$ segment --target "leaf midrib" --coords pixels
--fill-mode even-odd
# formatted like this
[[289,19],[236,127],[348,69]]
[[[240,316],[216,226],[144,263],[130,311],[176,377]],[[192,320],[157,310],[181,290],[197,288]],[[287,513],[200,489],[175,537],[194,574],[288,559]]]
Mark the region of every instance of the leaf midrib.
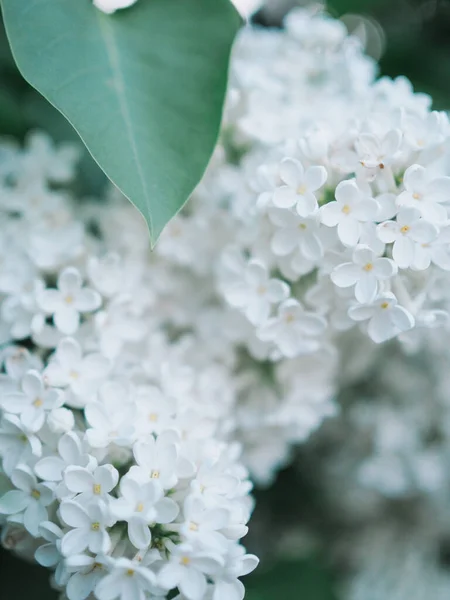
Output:
[[145,178],[143,168],[134,136],[130,112],[125,92],[125,82],[120,62],[119,54],[113,27],[109,20],[101,14],[97,14],[97,19],[99,26],[101,35],[105,45],[106,53],[112,74],[113,88],[116,93],[119,109],[124,120],[125,128],[132,152],[135,163],[137,167],[140,183],[147,207],[147,217],[149,222],[150,236],[152,241],[154,231],[153,222],[151,214],[151,206],[149,192]]

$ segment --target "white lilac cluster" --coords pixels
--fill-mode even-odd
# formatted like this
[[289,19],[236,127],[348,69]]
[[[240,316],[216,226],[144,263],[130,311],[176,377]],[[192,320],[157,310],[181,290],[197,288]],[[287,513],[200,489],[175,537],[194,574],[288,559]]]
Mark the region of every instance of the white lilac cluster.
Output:
[[[207,173],[187,207],[167,227],[154,251],[159,258],[183,271],[183,282],[177,277],[177,295],[184,298],[186,314],[201,293],[213,301],[191,322],[209,353],[240,347],[239,365],[261,366],[246,377],[248,388],[238,406],[238,436],[244,443],[246,460],[255,478],[269,483],[277,467],[289,460],[290,445],[302,441],[328,417],[336,413],[337,367],[344,356],[342,350],[343,338],[349,335],[373,345],[398,337],[408,349],[418,348],[428,328],[448,328],[449,295],[445,291],[449,281],[450,129],[446,114],[430,110],[431,97],[415,93],[406,78],[376,80],[376,63],[364,55],[359,40],[347,35],[344,25],[321,12],[299,9],[287,15],[284,30],[248,28],[242,32],[235,49],[221,141]],[[184,293],[187,277],[195,284],[190,294]]]
[[285,31],[250,31],[241,36],[235,55],[224,140],[228,160],[237,160],[237,165],[224,164],[221,170],[225,188],[222,199],[234,217],[234,237],[222,253],[218,282],[225,301],[244,315],[254,331],[248,345],[271,359],[292,358],[312,353],[335,341],[339,333],[358,325],[377,344],[425,327],[446,326],[448,302],[441,282],[448,281],[450,266],[450,231],[449,122],[446,113],[430,110],[431,98],[414,92],[406,78],[374,80],[375,64],[362,54],[358,40],[348,36],[343,24],[322,14],[314,15],[299,9],[286,17]]
[[[337,412],[338,366],[348,361],[348,337],[358,345],[356,371],[362,372],[375,354],[375,343],[399,336],[409,350],[418,348],[431,327],[437,335],[447,326],[450,232],[449,124],[445,114],[430,111],[430,97],[414,93],[406,78],[375,80],[376,67],[341,24],[323,14],[298,9],[287,17],[285,30],[244,29],[236,45],[221,141],[205,177],[185,209],[168,226],[151,254],[146,228],[137,211],[112,190],[105,202],[75,202],[66,185],[74,177],[75,152],[70,148],[55,149],[44,136],[33,136],[23,151],[5,143],[0,148],[0,262],[0,327],[1,357],[0,400],[1,512],[4,545],[55,570],[54,581],[70,600],[163,597],[177,593],[182,600],[241,600],[244,592],[239,577],[254,569],[257,560],[240,545],[252,507],[247,469],[254,480],[270,484],[280,466],[289,462],[291,449]],[[360,467],[365,482],[378,487],[384,471],[381,464]],[[388,454],[397,445],[379,426]],[[416,474],[427,487],[426,465]]]
[[54,570],[54,583],[69,600],[139,600],[172,597],[177,589],[181,600],[242,600],[245,588],[238,578],[252,571],[259,562],[240,545],[252,507],[247,469],[241,464],[241,445],[233,440],[235,406],[240,384],[225,361],[208,355],[191,330],[178,323],[161,290],[170,290],[170,281],[164,281],[164,267],[152,267],[146,228],[135,210],[121,203],[78,205],[64,186],[72,178],[76,153],[70,148],[54,149],[45,135],[33,135],[24,151],[4,144],[1,148],[0,311],[0,442],[1,476],[0,511],[3,545]]

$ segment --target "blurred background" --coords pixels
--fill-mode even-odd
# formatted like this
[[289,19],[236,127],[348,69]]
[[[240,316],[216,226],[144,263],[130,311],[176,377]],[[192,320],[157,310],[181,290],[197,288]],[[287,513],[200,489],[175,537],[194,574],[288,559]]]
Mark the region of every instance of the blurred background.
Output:
[[[320,442],[307,450],[300,449],[292,467],[281,472],[274,486],[267,490],[256,489],[256,508],[246,544],[248,549],[262,557],[261,567],[246,582],[248,600],[337,600],[342,597],[342,581],[352,567],[341,560],[335,547],[346,544],[349,531],[323,499],[310,458],[311,452],[321,452]],[[405,75],[411,80],[416,90],[433,95],[435,109],[450,110],[450,0],[330,0],[326,6],[332,15],[343,19],[349,29],[362,39],[370,55],[379,60],[380,74],[392,76]],[[76,136],[64,119],[24,82],[14,65],[2,26],[0,32],[0,135],[22,140],[30,129],[43,128],[58,140],[75,140]],[[40,567],[25,565],[0,549],[0,600],[52,600],[57,597],[48,584],[48,573]],[[86,153],[82,162],[77,192],[92,195],[99,193],[105,184],[105,178]],[[286,0],[268,0],[252,19],[263,26],[279,26],[283,16],[290,6],[307,3]],[[244,13],[262,4],[257,0],[235,0]],[[442,549],[442,563],[450,566],[450,547]],[[355,600],[372,600],[362,593]],[[418,595],[419,600],[436,600]],[[332,551],[328,542],[333,539]]]

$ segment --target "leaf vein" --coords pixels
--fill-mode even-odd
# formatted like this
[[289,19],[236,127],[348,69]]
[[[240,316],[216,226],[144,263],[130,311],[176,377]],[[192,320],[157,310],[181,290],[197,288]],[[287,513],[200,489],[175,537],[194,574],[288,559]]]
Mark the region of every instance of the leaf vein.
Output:
[[114,76],[113,81],[121,113],[123,117],[127,134],[132,152],[139,175],[141,185],[146,203],[151,236],[153,239],[153,223],[150,208],[150,198],[139,154],[133,134],[132,122],[124,92],[125,88],[125,83],[121,69],[119,55],[115,38],[114,33],[106,18],[102,15],[99,15],[100,30],[105,44],[107,55],[111,70]]

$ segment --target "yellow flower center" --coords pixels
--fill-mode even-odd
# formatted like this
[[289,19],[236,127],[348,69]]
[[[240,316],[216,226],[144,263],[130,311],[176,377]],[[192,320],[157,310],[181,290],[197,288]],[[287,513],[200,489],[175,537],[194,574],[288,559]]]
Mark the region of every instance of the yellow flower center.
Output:
[[34,400],[33,404],[36,408],[40,408],[43,404],[43,400],[39,397]]
[[95,522],[91,524],[91,530],[94,531],[99,531],[100,529],[100,524],[99,522]]
[[181,563],[182,564],[186,566],[190,563],[190,558],[186,556],[183,556],[180,561]]
[[383,309],[387,309],[389,307],[389,303],[388,302],[384,302],[381,304],[381,308]]
[[144,508],[144,505],[141,501],[136,507],[136,512],[143,512]]
[[157,470],[152,470],[151,473],[150,477],[153,479],[159,479],[160,475],[160,472]]
[[158,419],[158,415],[155,413],[150,413],[149,416],[149,421],[154,422],[156,422]]
[[346,214],[347,216],[351,211],[350,206],[346,204],[342,208],[342,213]]
[[71,304],[72,304],[74,300],[73,296],[69,295],[65,297],[65,303],[70,305]]
[[402,234],[406,234],[409,230],[410,232],[410,227],[406,225],[402,227],[401,227],[400,231]]
[[93,493],[96,495],[100,495],[101,493],[101,485],[99,484],[94,484],[93,487]]
[[413,198],[416,200],[420,200],[421,196],[420,194],[416,192],[417,193],[413,193]]
[[34,499],[39,500],[41,496],[41,494],[38,490],[34,489],[33,489],[31,493],[31,495]]
[[128,569],[126,572],[126,575],[130,577],[132,577],[135,573],[136,572],[132,569]]
[[369,272],[373,270],[373,264],[371,263],[366,263],[368,264],[364,265],[363,269],[367,272]]
[[190,522],[189,527],[190,530],[195,532],[198,531],[198,524],[194,522]]

